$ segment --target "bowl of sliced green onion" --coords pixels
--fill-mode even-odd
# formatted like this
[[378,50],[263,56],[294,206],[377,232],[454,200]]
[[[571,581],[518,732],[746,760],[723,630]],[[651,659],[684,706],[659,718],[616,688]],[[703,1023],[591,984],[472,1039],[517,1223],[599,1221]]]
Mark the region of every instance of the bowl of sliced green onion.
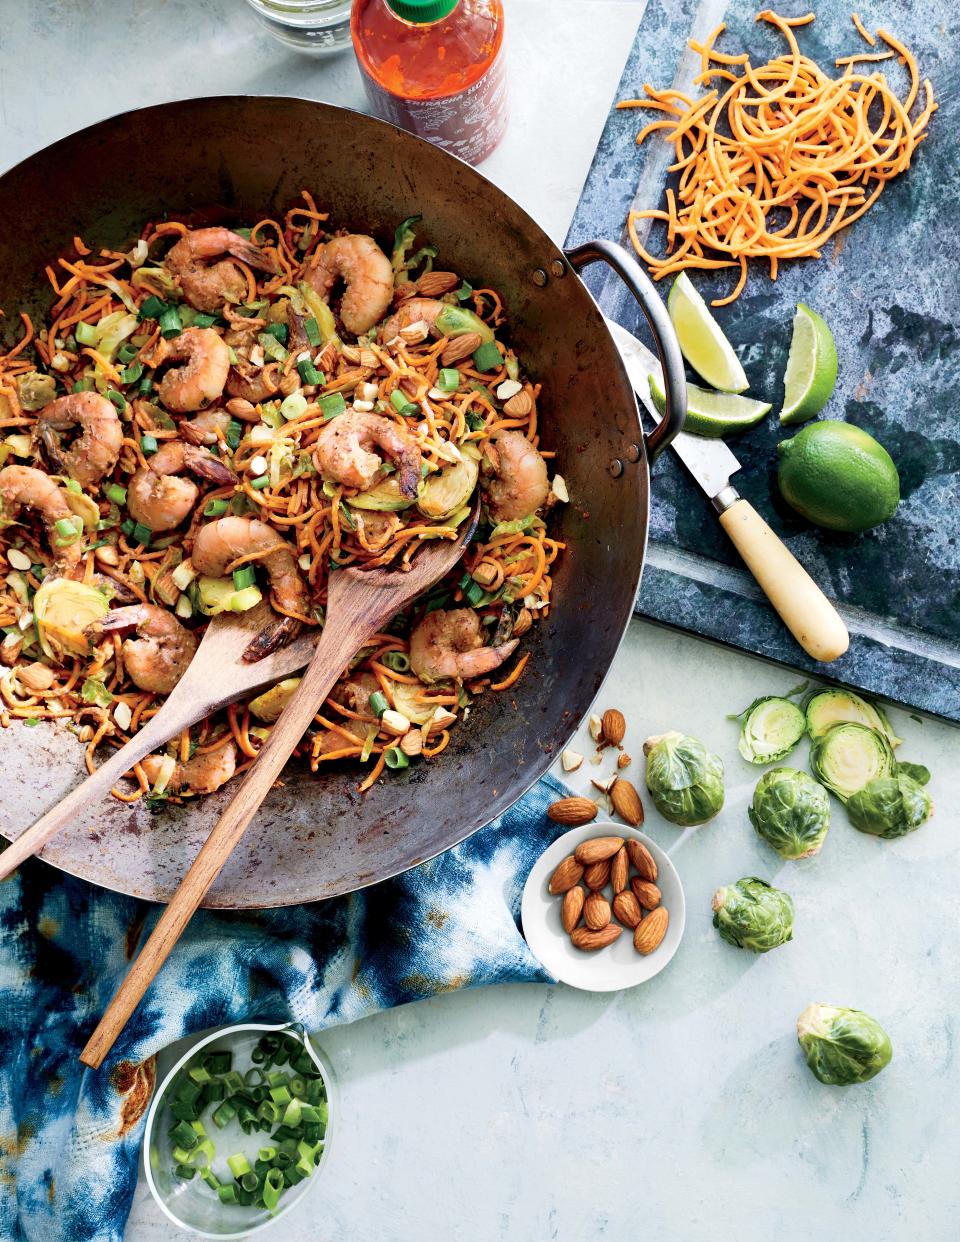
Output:
[[326,1159],[335,1107],[331,1074],[301,1025],[244,1024],[217,1030],[192,1046],[161,1083],[148,1114],[144,1145],[146,1178],[155,1200],[175,1225],[203,1237],[220,1239],[243,1238],[276,1221],[310,1191]]

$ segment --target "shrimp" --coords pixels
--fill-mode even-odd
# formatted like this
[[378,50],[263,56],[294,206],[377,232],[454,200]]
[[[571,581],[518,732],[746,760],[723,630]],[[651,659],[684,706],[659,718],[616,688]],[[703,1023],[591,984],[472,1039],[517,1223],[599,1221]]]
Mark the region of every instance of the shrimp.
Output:
[[[191,555],[192,566],[198,573],[214,577],[224,577],[238,561],[260,560],[265,567],[277,605],[286,612],[304,615],[309,613],[310,595],[298,569],[293,548],[280,537],[274,529],[257,519],[231,516],[208,522],[198,530]],[[301,623],[288,615],[258,635],[244,651],[243,657],[246,662],[256,661],[288,642],[300,632]]]
[[342,279],[346,286],[340,309],[340,316],[345,328],[356,336],[365,333],[382,319],[390,305],[394,292],[394,278],[391,262],[371,237],[358,234],[348,234],[334,238],[318,248],[314,264],[305,274],[306,282],[324,298],[328,298],[338,279]]
[[276,363],[270,363],[262,367],[255,366],[241,356],[241,360],[230,369],[226,383],[226,391],[231,397],[243,399],[255,405],[268,400],[278,392],[280,381],[280,366]]
[[424,322],[434,336],[442,335],[436,328],[436,318],[447,304],[439,300],[415,297],[404,300],[396,312],[384,321],[379,330],[380,342],[387,343],[397,337],[402,329],[418,322]]
[[[42,514],[47,528],[47,533],[58,564],[70,569],[79,562],[82,550],[82,541],[78,536],[66,541],[57,529],[56,523],[64,519],[74,521],[74,516],[66,501],[64,493],[49,475],[36,468],[12,464],[0,470],[0,495],[5,511],[23,507],[35,509]],[[4,515],[12,520],[10,512]]]
[[214,445],[225,439],[232,416],[227,410],[212,407],[203,411],[191,420],[182,420],[179,425],[179,432],[183,439],[194,445]]
[[[215,750],[198,752],[184,763],[177,762],[166,783],[165,790],[174,793],[183,791],[201,795],[213,793],[233,777],[237,764],[237,746],[231,739]],[[150,754],[140,761],[145,777],[154,785],[160,777],[167,757],[159,754]]]
[[147,465],[138,469],[131,478],[127,490],[127,507],[134,520],[157,532],[168,531],[180,525],[194,509],[200,493],[199,487],[191,480],[178,477],[187,469],[201,478],[223,485],[235,483],[235,475],[215,455],[204,449],[180,440],[171,440],[163,443],[157,452],[147,459]]
[[320,433],[315,446],[315,463],[322,477],[362,490],[370,488],[378,479],[383,459],[371,450],[376,445],[396,466],[401,494],[409,499],[416,499],[421,478],[421,450],[419,444],[406,430],[390,419],[373,413],[351,410],[333,419]]
[[[112,471],[119,457],[123,440],[123,429],[116,408],[108,399],[93,391],[84,391],[57,398],[44,407],[38,418],[35,433],[41,440],[54,467],[87,487],[91,487]],[[58,434],[76,426],[80,427],[80,434],[68,449],[62,449]]]
[[219,311],[225,302],[241,303],[247,294],[247,281],[244,274],[236,264],[219,256],[230,255],[259,270],[273,272],[274,266],[261,249],[245,238],[223,226],[188,231],[168,252],[165,259],[166,268],[178,279],[188,302],[199,310],[209,313]]
[[410,638],[410,660],[412,671],[427,684],[443,680],[476,678],[492,671],[501,665],[516,648],[519,640],[513,639],[498,646],[484,646],[481,634],[481,625],[479,615],[471,607],[448,611],[436,610],[428,614],[413,631]]
[[491,518],[496,522],[520,519],[536,512],[545,502],[550,491],[546,463],[534,445],[519,431],[510,430],[501,432],[493,438],[493,460],[487,470],[488,480],[486,485],[487,505]]
[[170,410],[181,413],[199,410],[222,395],[230,367],[229,347],[218,333],[210,328],[188,328],[171,340],[162,342],[154,355],[153,365],[158,366],[168,362],[178,362],[183,364],[167,371],[160,382],[158,390],[159,400]]
[[169,694],[183,676],[195,653],[197,645],[196,637],[165,609],[151,605],[140,604],[112,610],[87,630],[96,640],[100,635],[133,631],[137,637],[124,640],[121,650],[125,668],[132,681],[142,690],[163,695]]

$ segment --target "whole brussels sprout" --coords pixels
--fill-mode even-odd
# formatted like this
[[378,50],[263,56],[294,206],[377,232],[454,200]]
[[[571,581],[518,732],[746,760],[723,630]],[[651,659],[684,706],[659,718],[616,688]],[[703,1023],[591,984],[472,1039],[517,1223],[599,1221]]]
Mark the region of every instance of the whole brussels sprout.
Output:
[[783,858],[792,860],[807,857],[819,852],[827,835],[830,819],[829,799],[825,790],[803,771],[780,766],[765,773],[757,784],[748,814],[757,833]]
[[756,877],[743,877],[734,884],[717,889],[712,900],[713,924],[722,938],[732,945],[758,953],[768,952],[792,939],[794,908],[791,896]]
[[929,819],[933,809],[932,799],[920,784],[902,771],[898,771],[896,775],[874,778],[848,800],[846,807],[850,821],[859,831],[887,839],[903,836],[919,828]]
[[723,765],[719,756],[711,753],[695,738],[673,731],[663,735],[648,738],[643,747],[647,759],[646,784],[656,808],[665,819],[680,826],[694,826],[704,823],[718,814],[724,803]]
[[872,728],[856,723],[843,723],[834,726],[813,742],[809,760],[811,771],[819,782],[845,802],[875,777],[893,775],[897,766],[892,747],[886,735]]
[[877,1075],[891,1061],[892,1049],[890,1039],[877,1021],[862,1011],[813,1003],[797,1019],[798,1039],[810,1069],[821,1082],[830,1085],[844,1085],[865,1082]]

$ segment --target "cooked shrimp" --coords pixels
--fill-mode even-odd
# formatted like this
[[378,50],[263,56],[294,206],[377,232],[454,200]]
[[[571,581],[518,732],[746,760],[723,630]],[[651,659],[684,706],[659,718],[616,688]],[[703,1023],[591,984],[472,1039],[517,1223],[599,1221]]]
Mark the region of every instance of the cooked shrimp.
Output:
[[181,524],[192,513],[201,490],[192,480],[179,477],[185,470],[221,486],[235,482],[235,475],[214,455],[207,450],[180,440],[171,440],[163,443],[156,453],[147,459],[147,465],[136,470],[127,487],[127,507],[134,520],[157,532],[168,531]]
[[[123,439],[123,429],[116,408],[108,399],[93,391],[84,391],[57,398],[45,406],[38,417],[35,434],[40,438],[55,469],[68,475],[86,487],[91,487],[112,471],[119,457]],[[59,434],[78,425],[81,433],[65,451],[60,442]]]
[[[310,599],[307,588],[299,572],[293,548],[271,527],[257,519],[231,516],[215,520],[201,527],[197,533],[191,555],[192,566],[198,573],[214,577],[222,577],[229,573],[237,561],[259,560],[264,565],[278,606],[285,611],[302,615],[309,615]],[[302,625],[291,617],[283,617],[279,622],[265,630],[246,648],[243,658],[249,662],[259,659],[295,637]]]
[[476,678],[492,671],[501,665],[517,647],[518,639],[513,639],[497,647],[484,646],[479,615],[471,607],[448,611],[436,610],[428,614],[413,631],[410,638],[410,661],[412,670],[423,682],[430,683],[442,680]]
[[544,504],[549,493],[549,484],[546,463],[534,445],[519,431],[509,430],[498,433],[493,440],[493,460],[488,468],[488,480],[486,484],[487,504],[490,515],[495,522],[516,520],[534,513]]
[[[314,458],[318,470],[324,478],[364,490],[369,488],[378,480],[384,456],[396,466],[401,494],[410,499],[416,498],[421,478],[421,449],[415,438],[391,419],[368,412],[350,410],[332,420],[321,432],[316,443]],[[369,450],[375,446],[381,450],[382,457]]]
[[172,340],[161,342],[154,356],[153,365],[158,366],[167,362],[176,362],[184,364],[169,369],[160,381],[158,395],[161,403],[171,410],[179,413],[196,411],[220,397],[223,392],[230,366],[229,348],[220,335],[212,328],[188,328]]
[[227,410],[212,407],[203,411],[192,419],[180,421],[178,429],[181,436],[190,443],[196,445],[215,445],[225,438],[232,416]]
[[82,551],[82,538],[76,537],[65,543],[56,526],[57,522],[64,519],[74,520],[74,515],[67,504],[64,493],[48,475],[36,468],[12,464],[0,470],[0,497],[3,503],[6,518],[11,518],[19,507],[32,508],[41,513],[45,522],[50,543],[58,563],[68,568],[78,564]]
[[346,285],[340,308],[340,316],[345,328],[356,335],[365,333],[383,318],[393,298],[394,282],[391,262],[372,238],[366,235],[350,234],[334,238],[318,248],[315,264],[305,274],[306,282],[323,297],[328,298],[339,278]]
[[[215,750],[198,752],[183,764],[177,761],[164,789],[174,794],[183,791],[200,795],[214,792],[233,777],[237,764],[237,745],[231,740]],[[165,756],[158,754],[150,754],[140,762],[145,775],[152,785],[160,778],[166,761]]]
[[134,631],[136,636],[123,641],[121,652],[127,674],[141,690],[168,696],[190,664],[197,647],[196,638],[167,610],[151,605],[139,604],[112,610],[88,630],[94,638],[107,634]]
[[241,356],[238,364],[230,368],[226,383],[226,391],[231,397],[243,399],[255,405],[268,400],[279,391],[280,377],[280,366],[274,362],[261,367],[256,367]]
[[422,320],[433,335],[439,335],[435,326],[437,317],[446,304],[440,300],[414,297],[404,301],[396,312],[384,321],[379,330],[380,340],[385,343],[395,339],[402,329]]
[[349,679],[338,684],[331,693],[330,697],[336,702],[361,715],[370,714],[369,701],[371,695],[380,690],[380,684],[372,673],[361,671],[351,675]]
[[171,249],[165,257],[166,268],[178,278],[187,301],[200,311],[216,312],[227,302],[238,303],[243,301],[247,291],[247,282],[243,272],[224,255],[231,255],[252,267],[268,272],[274,270],[271,262],[257,246],[233,231],[223,227],[210,227],[187,232]]

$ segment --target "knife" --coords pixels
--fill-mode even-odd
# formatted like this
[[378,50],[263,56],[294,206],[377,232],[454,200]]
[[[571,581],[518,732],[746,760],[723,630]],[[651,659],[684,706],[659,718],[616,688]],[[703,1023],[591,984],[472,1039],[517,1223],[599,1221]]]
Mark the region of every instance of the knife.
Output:
[[[742,467],[725,442],[680,432],[670,446],[710,500],[721,524],[763,592],[802,648],[815,660],[829,663],[843,654],[849,646],[849,633],[835,608],[806,571],[758,513],[732,486],[729,478]],[[656,422],[662,421],[650,395],[649,378],[652,374],[664,391],[660,364],[655,355],[622,326],[608,319],[607,323],[636,394]]]

